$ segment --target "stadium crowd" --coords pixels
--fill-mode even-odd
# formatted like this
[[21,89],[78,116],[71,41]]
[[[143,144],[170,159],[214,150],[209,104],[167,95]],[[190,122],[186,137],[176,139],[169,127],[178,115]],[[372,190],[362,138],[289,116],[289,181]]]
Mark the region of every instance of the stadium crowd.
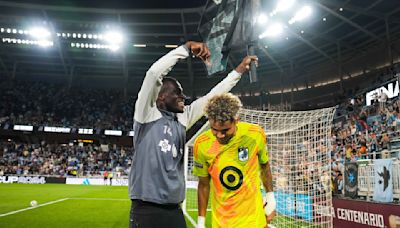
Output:
[[359,96],[340,106],[337,111],[334,123],[335,125],[332,136],[332,145],[331,158],[335,192],[339,194],[343,193],[343,182],[344,164],[347,162],[352,162],[363,159],[370,159],[391,158],[400,156],[400,145],[397,144],[400,142],[400,134],[399,130],[400,124],[400,100],[397,98],[389,99],[385,93],[381,93],[380,95],[376,94],[373,104],[369,106],[365,106],[365,100],[364,96]]
[[5,174],[28,175],[46,175],[65,176],[69,175],[76,176],[101,176],[103,172],[108,171],[119,173],[121,175],[127,175],[131,163],[132,151],[132,147],[123,147],[115,145],[104,145],[98,146],[91,144],[86,145],[82,144],[49,144],[44,141],[36,144],[19,143],[9,140],[7,141],[0,141],[0,176]]
[[15,124],[41,126],[64,127],[75,127],[101,129],[130,130],[132,126],[133,106],[135,98],[133,96],[129,97],[124,97],[123,93],[118,90],[82,88],[70,88],[60,85],[41,82],[32,82],[24,81],[6,80],[0,83],[0,124]]

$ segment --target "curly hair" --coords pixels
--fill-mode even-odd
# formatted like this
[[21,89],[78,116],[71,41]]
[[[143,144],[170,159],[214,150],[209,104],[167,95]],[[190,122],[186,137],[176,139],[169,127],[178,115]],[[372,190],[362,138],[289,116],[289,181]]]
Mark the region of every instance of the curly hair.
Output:
[[207,117],[213,121],[224,122],[231,120],[231,121],[238,117],[238,112],[239,110],[242,106],[240,99],[236,96],[230,93],[223,93],[225,94],[217,95],[209,99],[204,111],[205,111]]

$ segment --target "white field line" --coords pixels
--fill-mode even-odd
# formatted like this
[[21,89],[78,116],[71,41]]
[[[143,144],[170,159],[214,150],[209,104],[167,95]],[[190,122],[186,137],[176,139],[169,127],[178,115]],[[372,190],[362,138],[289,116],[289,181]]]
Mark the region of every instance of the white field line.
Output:
[[[197,209],[187,209],[187,211],[191,212],[195,211],[196,212],[199,210]],[[212,210],[209,208],[206,210],[211,212]]]
[[65,198],[61,199],[53,201],[47,202],[48,203],[38,204],[38,205],[34,207],[30,207],[14,211],[9,212],[4,214],[0,214],[0,217],[2,217],[14,214],[25,211],[35,209],[40,207],[45,206],[56,203],[64,201],[70,199],[68,198]]
[[113,198],[82,198],[76,197],[78,198],[69,198],[67,199],[74,200],[97,200],[112,201],[129,201],[130,199]]
[[188,215],[186,211],[183,211],[184,214],[191,224],[195,227],[197,227],[197,224],[190,215]]

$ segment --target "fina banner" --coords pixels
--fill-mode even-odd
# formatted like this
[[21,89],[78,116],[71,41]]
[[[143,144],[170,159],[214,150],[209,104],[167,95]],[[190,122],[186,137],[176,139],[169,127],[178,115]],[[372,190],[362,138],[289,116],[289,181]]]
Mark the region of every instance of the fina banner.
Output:
[[373,199],[374,201],[383,202],[392,202],[393,200],[393,174],[392,170],[393,162],[391,159],[379,159],[374,161],[374,173],[375,179],[374,183],[375,183]]
[[345,169],[344,173],[345,179],[344,193],[346,197],[356,198],[357,197],[358,187],[358,164],[356,163],[346,163],[345,165]]

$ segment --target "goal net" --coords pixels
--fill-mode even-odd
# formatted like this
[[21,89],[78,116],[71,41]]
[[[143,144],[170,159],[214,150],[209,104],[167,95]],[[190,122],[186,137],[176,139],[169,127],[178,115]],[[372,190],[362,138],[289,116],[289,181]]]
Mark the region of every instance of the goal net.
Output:
[[[269,227],[333,227],[331,211],[332,206],[330,153],[331,149],[330,134],[335,108],[327,108],[318,110],[285,112],[261,111],[245,109],[240,110],[241,120],[257,124],[263,127],[266,132],[270,163],[273,175],[273,183],[277,207],[277,215]],[[191,222],[197,221],[197,178],[192,174],[193,160],[193,144],[196,137],[202,132],[210,128],[207,123],[186,143],[185,158],[185,171],[187,183],[186,199],[183,205],[183,209]],[[261,186],[260,190],[265,194]]]

